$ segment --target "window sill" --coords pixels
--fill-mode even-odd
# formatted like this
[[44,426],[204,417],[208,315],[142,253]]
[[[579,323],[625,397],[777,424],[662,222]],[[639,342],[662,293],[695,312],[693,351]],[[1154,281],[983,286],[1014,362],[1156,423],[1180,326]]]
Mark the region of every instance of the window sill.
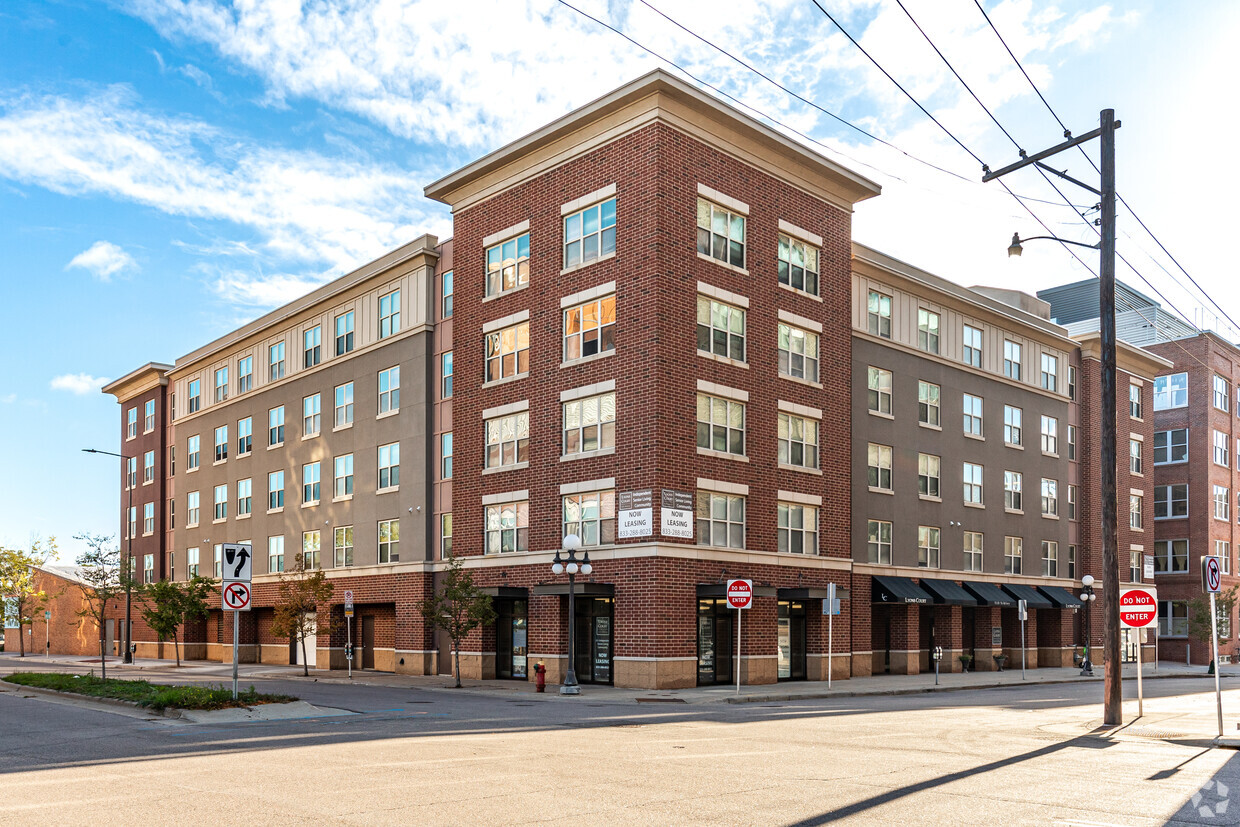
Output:
[[937,496],[923,494],[919,494],[919,500],[938,503],[942,503],[941,497]]
[[400,410],[399,408],[396,408],[377,414],[375,418],[377,420],[388,418],[395,416],[399,414]]
[[792,376],[783,373],[779,374],[780,378],[800,384],[806,385],[820,390],[824,387],[820,382]]
[[870,493],[887,495],[894,496],[894,489],[885,489],[873,486],[869,486],[868,490]]
[[144,486],[151,485],[153,482],[153,480],[144,480],[142,484]]
[[390,486],[385,488],[380,488],[375,491],[376,495],[384,494],[395,493],[399,491],[399,485],[394,486]]
[[334,503],[351,501],[354,495],[350,494],[336,497],[333,497],[332,502]]
[[1186,520],[1190,517],[1187,515],[1176,515],[1178,516],[1156,517],[1154,519],[1155,522],[1169,521],[1180,520]]
[[193,466],[195,467],[188,468],[185,473],[188,474],[195,473],[199,471],[200,466]]
[[1044,519],[1057,521],[1061,519],[1059,515],[1055,514],[1048,514],[1044,513],[1040,516]]
[[564,368],[576,366],[592,362],[615,354],[615,348],[586,356],[565,360],[560,364],[560,368]]
[[1021,509],[1014,509],[1005,507],[1004,510],[1005,514],[1021,515],[1023,516],[1025,512]]
[[482,389],[489,389],[498,386],[516,381],[521,379],[528,378],[529,373],[525,372],[485,382],[481,386]]
[[333,432],[337,432],[352,429],[353,427],[353,422],[348,422],[348,423],[341,425],[334,426],[332,430]]
[[778,287],[789,292],[820,303],[824,300],[821,297],[782,283],[777,281]]
[[1144,533],[1144,529],[1141,527],[1135,527],[1130,525],[1130,531],[1141,533]]
[[223,458],[225,459],[216,460],[212,463],[213,467],[223,465],[227,462],[227,458]]
[[153,536],[154,532],[147,532],[143,531],[142,537],[148,537]]
[[748,463],[750,461],[748,456],[735,454],[729,452],[697,447],[695,452],[699,455]]
[[320,437],[321,431],[318,432],[310,433],[303,435],[300,439],[300,441],[306,441]]
[[868,411],[869,415],[880,418],[894,421],[895,417],[891,414],[869,409]]
[[985,507],[984,503],[963,502],[962,505],[967,508],[984,509]]
[[248,512],[244,514],[238,514],[235,519],[240,520],[246,520],[251,518],[252,514]]
[[500,473],[508,471],[519,470],[525,469],[529,467],[529,462],[525,461],[509,465],[503,465],[485,469],[481,472],[483,476],[487,475]]
[[305,509],[303,508],[317,507],[320,501],[317,500],[304,502],[299,507]]
[[822,476],[823,472],[819,469],[811,468],[802,466],[798,466],[790,464],[779,463],[777,466],[780,470],[784,470],[801,473]]
[[560,456],[560,462],[566,462],[575,460],[614,455],[616,448],[612,447],[590,451],[586,451]]
[[1057,453],[1043,451],[1041,456],[1057,460],[1060,459],[1060,455]]
[[587,262],[583,262],[563,268],[560,272],[561,276],[575,272],[589,266],[605,261],[613,259],[617,257],[617,253],[614,251]]
[[283,513],[285,507],[281,506],[276,508],[270,508],[266,510],[266,514],[270,515],[275,514]]
[[217,519],[213,519],[212,522],[213,525],[224,523],[227,521],[227,518],[219,518]]
[[143,434],[143,435],[150,434],[154,432],[154,431],[153,427],[152,429],[144,429]]
[[964,432],[963,435],[964,438],[971,439],[978,441],[985,442],[986,440],[983,435],[974,434],[970,432]]
[[278,442],[280,443],[270,444],[267,448],[268,451],[273,450],[284,447],[284,442]]
[[716,354],[699,349],[696,354],[700,357],[741,368],[748,369],[749,366],[747,362]]
[[235,459],[239,459],[246,458],[250,457],[252,455],[252,451],[248,451],[243,453],[238,453],[235,457]]
[[1005,441],[1003,446],[1010,448],[1023,451],[1024,449],[1023,445],[1016,443],[1012,443]]
[[487,296],[483,298],[482,303],[486,303],[498,300],[502,298],[519,292],[529,288],[529,282],[528,282],[505,291],[502,291],[491,296]]
[[924,422],[919,421],[918,426],[922,428],[933,431],[939,432],[943,431],[941,425],[935,425],[930,423]]
[[712,256],[702,253],[699,249],[696,253],[698,259],[709,262],[740,275],[749,276],[749,272],[746,268],[733,265],[728,262],[723,261]]

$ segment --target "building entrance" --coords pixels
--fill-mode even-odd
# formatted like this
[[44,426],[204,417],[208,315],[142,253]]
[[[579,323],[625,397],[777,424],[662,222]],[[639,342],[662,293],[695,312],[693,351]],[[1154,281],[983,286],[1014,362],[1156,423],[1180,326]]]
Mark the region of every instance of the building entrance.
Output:
[[778,669],[778,680],[806,680],[806,611],[804,603],[797,601],[779,601],[777,625]]
[[698,685],[731,684],[734,679],[733,667],[735,642],[734,629],[736,610],[728,609],[726,600],[708,599],[699,599],[697,620],[698,628]]
[[498,678],[523,680],[527,679],[528,628],[528,601],[524,599],[501,599],[494,601],[497,614],[496,639],[497,648],[496,663],[496,673]]
[[576,608],[575,643],[576,652],[575,665],[576,677],[580,683],[612,684],[614,598],[607,597],[591,597],[579,596],[575,601]]

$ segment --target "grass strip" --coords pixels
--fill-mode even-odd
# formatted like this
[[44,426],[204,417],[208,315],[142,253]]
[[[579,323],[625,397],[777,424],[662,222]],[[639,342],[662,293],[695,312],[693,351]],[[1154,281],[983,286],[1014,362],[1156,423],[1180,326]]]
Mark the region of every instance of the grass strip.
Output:
[[159,711],[168,708],[203,710],[248,707],[264,704],[293,702],[299,699],[292,696],[260,693],[252,686],[238,692],[237,700],[232,698],[231,688],[207,685],[161,685],[142,680],[110,679],[104,680],[92,675],[77,675],[62,673],[27,673],[12,673],[3,679],[9,683],[93,697],[116,699],[133,702],[140,706]]

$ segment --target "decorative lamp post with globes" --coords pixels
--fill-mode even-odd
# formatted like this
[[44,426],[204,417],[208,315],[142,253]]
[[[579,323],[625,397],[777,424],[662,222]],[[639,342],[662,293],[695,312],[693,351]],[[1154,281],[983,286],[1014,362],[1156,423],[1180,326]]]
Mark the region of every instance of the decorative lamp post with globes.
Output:
[[1093,676],[1090,654],[1091,626],[1092,605],[1096,598],[1093,585],[1094,579],[1092,575],[1086,574],[1082,577],[1082,591],[1079,597],[1083,604],[1084,617],[1083,628],[1085,640],[1083,657],[1081,665],[1081,676]]
[[575,577],[578,572],[588,576],[593,570],[589,559],[588,552],[584,552],[580,560],[576,556],[581,547],[581,539],[575,534],[568,534],[562,540],[562,550],[567,556],[561,557],[561,550],[557,550],[551,567],[554,574],[558,575],[567,572],[569,580],[568,605],[568,664],[560,691],[561,695],[578,695],[580,691],[575,672]]

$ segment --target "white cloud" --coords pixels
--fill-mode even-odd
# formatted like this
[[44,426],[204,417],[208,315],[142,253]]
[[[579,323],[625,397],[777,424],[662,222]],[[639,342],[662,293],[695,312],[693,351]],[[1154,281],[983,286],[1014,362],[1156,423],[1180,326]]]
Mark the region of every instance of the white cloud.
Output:
[[328,279],[286,274],[264,275],[240,271],[232,271],[218,275],[212,282],[213,289],[224,299],[233,304],[255,307],[270,307],[282,305],[309,292],[324,283]]
[[76,268],[86,269],[97,279],[104,282],[110,282],[113,276],[126,270],[136,270],[138,266],[135,260],[121,247],[106,241],[98,241],[88,249],[78,254],[67,264],[65,269]]
[[65,374],[53,378],[50,383],[50,387],[55,390],[62,390],[78,395],[85,395],[99,391],[109,380],[103,377],[94,377],[85,373]]

